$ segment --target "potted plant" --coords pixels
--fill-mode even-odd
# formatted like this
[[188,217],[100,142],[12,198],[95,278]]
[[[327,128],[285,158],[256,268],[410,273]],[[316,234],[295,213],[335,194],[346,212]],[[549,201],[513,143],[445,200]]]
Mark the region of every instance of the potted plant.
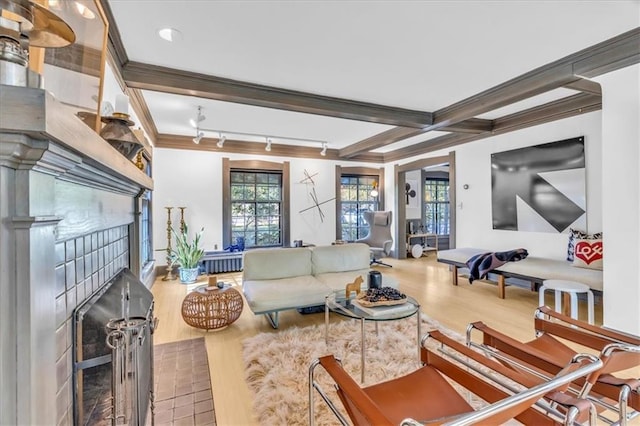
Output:
[[179,264],[179,274],[181,283],[192,283],[196,281],[199,270],[198,264],[204,254],[204,250],[200,246],[200,241],[205,228],[203,228],[196,234],[194,239],[191,242],[188,235],[188,226],[185,224],[182,232],[179,233],[172,229],[175,239],[175,247],[172,251],[171,258],[172,265]]

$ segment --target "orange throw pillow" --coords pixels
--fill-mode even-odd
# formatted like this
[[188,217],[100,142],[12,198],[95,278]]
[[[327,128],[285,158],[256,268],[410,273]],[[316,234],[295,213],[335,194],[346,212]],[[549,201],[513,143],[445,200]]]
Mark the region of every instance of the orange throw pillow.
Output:
[[586,240],[580,239],[576,241],[575,248],[575,255],[573,265],[579,267],[603,270],[603,244],[601,239]]

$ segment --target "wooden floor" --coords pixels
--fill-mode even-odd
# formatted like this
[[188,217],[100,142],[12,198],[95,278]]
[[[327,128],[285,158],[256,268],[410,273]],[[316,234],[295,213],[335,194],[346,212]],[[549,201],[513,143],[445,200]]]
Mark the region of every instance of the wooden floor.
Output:
[[[459,286],[452,286],[450,273],[447,266],[436,262],[434,254],[427,257],[402,260],[386,259],[394,268],[377,267],[383,274],[395,277],[400,284],[400,290],[414,297],[421,303],[423,312],[450,328],[463,334],[468,323],[481,320],[518,339],[533,339],[533,313],[538,304],[538,294],[526,289],[511,286],[506,288],[506,300],[499,299],[497,286],[483,282],[475,282],[471,286],[461,277]],[[155,312],[160,321],[154,337],[154,343],[164,343],[204,336],[208,353],[217,425],[259,425],[252,409],[252,396],[245,383],[241,343],[246,338],[261,332],[275,332],[263,316],[255,316],[246,305],[241,316],[235,323],[223,330],[207,332],[193,328],[184,323],[180,313],[183,298],[194,285],[187,286],[175,281],[165,282],[158,279],[152,289],[156,302]],[[296,311],[287,311],[280,314],[280,329],[323,323],[323,314],[300,315]],[[218,280],[241,286],[241,273],[217,274]],[[602,302],[596,298],[596,323],[602,323]],[[580,312],[581,318],[586,318],[586,305],[581,301]],[[197,286],[206,282],[206,277],[202,277]],[[550,306],[553,302],[549,297],[545,303]]]

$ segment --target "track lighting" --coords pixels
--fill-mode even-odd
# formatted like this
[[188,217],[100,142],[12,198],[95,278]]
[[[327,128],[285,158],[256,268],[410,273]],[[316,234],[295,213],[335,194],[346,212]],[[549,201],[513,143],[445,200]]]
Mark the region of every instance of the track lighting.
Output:
[[265,147],[265,151],[270,152],[271,150],[272,140],[270,138],[266,138],[266,141],[267,143]]
[[322,142],[322,149],[320,153],[321,156],[326,156],[327,150],[327,142]]
[[197,144],[199,144],[201,140],[204,136],[204,133],[202,132],[198,132],[195,138],[193,138],[193,142]]
[[202,113],[202,107],[198,105],[197,114],[197,115],[195,119],[190,119],[190,122],[191,126],[196,128],[199,127],[199,123],[205,120],[206,118]]
[[222,148],[223,147],[226,140],[226,136],[222,135],[219,135],[219,139],[217,143],[216,144],[218,148]]
[[202,113],[202,107],[198,105],[197,115],[195,121],[194,119],[190,119],[190,124],[194,127],[196,128],[196,137],[192,139],[194,143],[199,144],[201,140],[204,136],[204,133],[200,131],[199,124],[201,122],[206,118]]

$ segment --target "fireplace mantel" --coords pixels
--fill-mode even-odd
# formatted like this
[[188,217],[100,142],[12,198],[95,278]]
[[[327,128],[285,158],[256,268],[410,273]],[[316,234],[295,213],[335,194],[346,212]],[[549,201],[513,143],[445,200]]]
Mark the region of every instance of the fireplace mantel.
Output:
[[138,247],[140,194],[153,189],[153,181],[84,123],[68,108],[43,89],[0,85],[0,295],[0,402],[0,424],[73,424],[72,395],[71,317],[73,309],[116,272],[114,265],[123,265],[140,274]]
[[[107,175],[112,176],[109,180],[114,183],[118,181],[130,183],[132,187],[152,189],[153,185],[152,180],[77,117],[67,108],[56,100],[50,93],[42,89],[0,85],[0,133],[5,133],[0,139],[0,164],[7,165],[21,163],[25,165],[37,163],[46,152],[55,157],[57,153],[51,144],[58,144],[67,150],[64,154],[69,160],[69,170],[64,170],[65,165],[54,163],[44,167],[54,173],[63,172],[80,179],[83,177],[98,183]],[[28,138],[9,138],[7,134],[28,136]]]

